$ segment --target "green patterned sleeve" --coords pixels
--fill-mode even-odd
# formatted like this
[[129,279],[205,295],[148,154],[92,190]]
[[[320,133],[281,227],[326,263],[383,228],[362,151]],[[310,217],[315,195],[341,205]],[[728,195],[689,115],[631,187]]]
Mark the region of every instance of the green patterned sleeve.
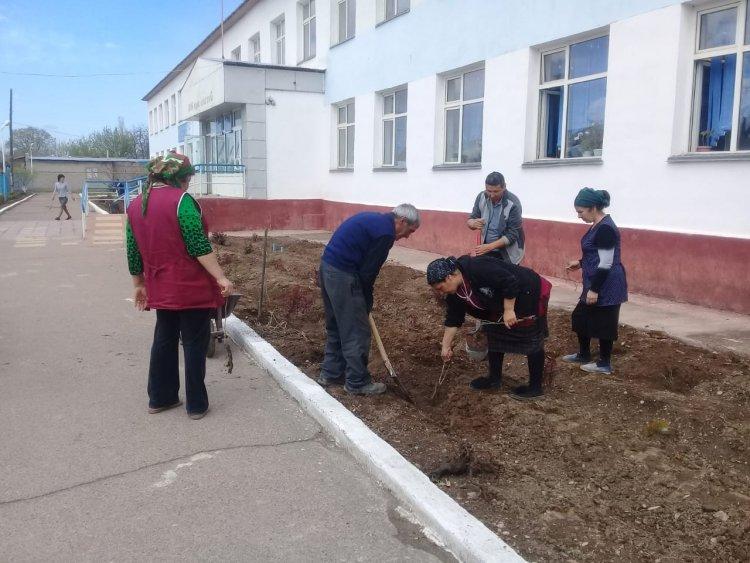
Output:
[[204,231],[200,209],[197,203],[191,195],[185,194],[181,200],[178,209],[178,219],[184,242],[189,255],[193,257],[203,256],[212,252],[212,247]]
[[126,238],[127,256],[129,271],[131,275],[135,276],[143,273],[143,264],[141,255],[129,221],[126,220]]

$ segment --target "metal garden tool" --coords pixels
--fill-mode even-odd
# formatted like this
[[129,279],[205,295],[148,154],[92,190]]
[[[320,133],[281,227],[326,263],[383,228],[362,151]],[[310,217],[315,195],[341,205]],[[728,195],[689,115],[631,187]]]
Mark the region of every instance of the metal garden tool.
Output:
[[382,359],[390,377],[395,384],[397,388],[406,400],[411,403],[415,403],[410,394],[401,381],[395,371],[388,357],[379,333],[371,313],[368,318],[372,332]]
[[449,362],[444,361],[442,367],[440,375],[436,382],[433,392],[431,396],[431,402],[433,405],[436,403],[436,399],[439,391],[441,387],[447,378],[447,367]]

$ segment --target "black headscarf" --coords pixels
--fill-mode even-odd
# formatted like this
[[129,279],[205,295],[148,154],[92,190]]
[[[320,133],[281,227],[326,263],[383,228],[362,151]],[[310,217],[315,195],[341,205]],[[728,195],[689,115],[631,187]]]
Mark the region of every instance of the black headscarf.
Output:
[[458,264],[456,258],[452,256],[445,258],[440,258],[433,261],[429,264],[426,271],[427,282],[430,286],[443,281],[458,269]]

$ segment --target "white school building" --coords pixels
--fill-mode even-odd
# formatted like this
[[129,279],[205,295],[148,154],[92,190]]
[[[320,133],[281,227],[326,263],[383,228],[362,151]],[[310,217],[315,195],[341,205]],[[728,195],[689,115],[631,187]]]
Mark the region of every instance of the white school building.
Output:
[[423,211],[423,226],[406,244],[419,249],[456,254],[469,252],[474,240],[464,221],[489,172],[499,170],[523,205],[528,265],[543,274],[563,277],[563,263],[579,254],[579,240],[586,227],[577,220],[572,201],[583,186],[609,190],[612,197],[610,212],[623,233],[623,255],[631,290],[750,314],[750,10],[747,0],[703,1],[651,0],[247,0],[216,29],[146,95],[151,156],[173,150],[187,154],[200,167],[191,189],[203,196],[201,202],[212,229],[279,228],[332,229],[350,213],[411,202]]

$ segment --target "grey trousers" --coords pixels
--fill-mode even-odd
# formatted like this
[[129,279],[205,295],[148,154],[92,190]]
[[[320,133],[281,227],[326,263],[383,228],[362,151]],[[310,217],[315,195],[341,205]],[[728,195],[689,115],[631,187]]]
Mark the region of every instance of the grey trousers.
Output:
[[367,307],[359,279],[356,275],[341,271],[321,260],[319,272],[321,290],[325,312],[325,322],[327,337],[324,358],[321,368],[321,376],[328,379],[334,379],[345,375],[346,387],[356,389],[370,383],[372,379],[367,367],[371,340],[371,335]]

